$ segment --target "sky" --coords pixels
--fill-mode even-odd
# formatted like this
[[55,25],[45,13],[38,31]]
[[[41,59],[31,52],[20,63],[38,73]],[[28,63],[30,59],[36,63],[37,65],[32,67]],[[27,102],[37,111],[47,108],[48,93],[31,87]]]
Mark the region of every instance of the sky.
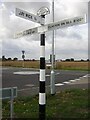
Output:
[[[13,58],[17,57],[18,59],[22,59],[22,50],[26,51],[25,52],[25,59],[38,59],[39,61],[40,55],[40,34],[35,34],[30,36],[30,35],[15,39],[14,36],[15,33],[19,32],[32,28],[40,26],[40,24],[15,16],[15,9],[18,8],[27,11],[36,15],[38,10],[42,7],[44,6],[49,8],[50,10],[50,14],[47,15],[45,19],[45,24],[51,23],[52,21],[52,0],[6,0],[0,0],[0,56],[1,58],[3,54],[7,58]],[[71,27],[55,30],[55,36],[54,40],[55,46],[55,53],[56,59],[62,59],[73,58],[77,60],[80,59],[87,59],[88,57],[88,24],[86,23],[87,24],[77,25]],[[81,16],[85,14],[88,14],[88,1],[90,0],[54,0],[55,6],[54,5],[54,10],[55,16],[54,14],[54,19],[55,23],[57,21],[63,20],[67,18],[72,18],[77,16]],[[48,31],[46,34],[45,47],[45,51],[46,59],[49,59],[49,57],[52,51],[52,31]]]

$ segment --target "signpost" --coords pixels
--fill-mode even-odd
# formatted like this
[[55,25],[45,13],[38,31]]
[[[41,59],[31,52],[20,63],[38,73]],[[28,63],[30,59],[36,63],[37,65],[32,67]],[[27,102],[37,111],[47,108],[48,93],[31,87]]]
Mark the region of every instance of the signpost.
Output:
[[30,20],[34,22],[40,23],[41,25],[40,27],[36,27],[31,29],[26,30],[16,34],[15,37],[16,38],[17,38],[28,35],[37,34],[35,33],[41,34],[40,45],[40,49],[41,47],[40,52],[40,81],[38,82],[40,82],[39,86],[40,84],[39,89],[39,120],[45,120],[45,106],[46,102],[45,91],[45,32],[54,30],[58,29],[72,26],[86,23],[86,14],[85,16],[81,16],[68,19],[63,20],[56,22],[51,23],[46,25],[44,25],[45,17],[45,15],[49,14],[49,9],[44,7],[43,6],[40,10],[39,8],[38,15],[39,16],[36,16],[30,13],[28,13],[24,11],[17,8],[16,11],[16,16],[26,19]]
[[63,20],[56,22],[44,25],[44,26],[37,27],[30,29],[28,29],[28,30],[17,33],[16,33],[14,37],[17,38],[28,35],[36,34],[36,33],[40,34],[41,33],[50,31],[59,29],[67,27],[70,27],[76,25],[85,24],[86,22],[86,15],[82,16],[80,16],[68,19]]
[[14,98],[18,97],[17,96],[17,87],[12,87],[8,88],[4,88],[0,89],[0,95],[2,95],[2,97],[0,99],[10,99],[10,116],[12,120],[13,117],[13,108],[14,110],[13,102]]

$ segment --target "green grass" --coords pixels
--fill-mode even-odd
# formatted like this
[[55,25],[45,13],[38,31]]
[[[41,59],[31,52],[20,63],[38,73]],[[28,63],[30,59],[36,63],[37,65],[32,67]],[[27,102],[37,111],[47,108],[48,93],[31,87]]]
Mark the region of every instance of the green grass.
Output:
[[[67,118],[75,118],[79,119],[78,118],[82,119],[85,118],[85,120],[88,120],[89,111],[88,108],[90,107],[89,104],[88,95],[90,92],[90,90],[84,89],[71,89],[73,90],[69,90],[61,91],[61,92],[56,94],[55,96],[51,96],[50,94],[47,95],[46,100],[47,100],[46,103],[46,118],[47,118],[62,119],[60,120]],[[38,118],[39,109],[38,102],[38,96],[33,96],[35,97],[28,97],[18,98],[14,100],[14,117],[17,118]],[[9,118],[9,101],[5,100],[4,102],[3,100],[3,117],[7,118],[8,116]]]

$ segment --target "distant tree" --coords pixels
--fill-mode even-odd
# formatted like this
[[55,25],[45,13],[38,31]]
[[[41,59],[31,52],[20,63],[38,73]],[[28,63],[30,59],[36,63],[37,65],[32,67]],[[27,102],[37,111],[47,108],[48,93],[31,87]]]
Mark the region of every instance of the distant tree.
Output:
[[14,59],[13,57],[13,61],[17,61],[19,59],[15,57]]
[[81,61],[84,61],[82,58]]
[[66,59],[65,61],[70,61],[70,59]]
[[13,59],[9,58],[6,60],[10,61]]
[[32,59],[32,61],[35,61],[35,59]]
[[74,58],[71,58],[71,61],[74,61]]
[[2,56],[2,61],[5,61],[6,60],[5,56]]
[[88,58],[87,61],[90,61]]

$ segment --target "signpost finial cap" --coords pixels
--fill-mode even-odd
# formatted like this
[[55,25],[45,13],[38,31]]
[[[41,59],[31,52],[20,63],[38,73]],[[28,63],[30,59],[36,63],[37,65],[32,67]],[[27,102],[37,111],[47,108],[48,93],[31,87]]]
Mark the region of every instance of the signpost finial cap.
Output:
[[37,14],[38,16],[50,14],[50,12],[49,8],[45,7],[41,7],[38,11]]

